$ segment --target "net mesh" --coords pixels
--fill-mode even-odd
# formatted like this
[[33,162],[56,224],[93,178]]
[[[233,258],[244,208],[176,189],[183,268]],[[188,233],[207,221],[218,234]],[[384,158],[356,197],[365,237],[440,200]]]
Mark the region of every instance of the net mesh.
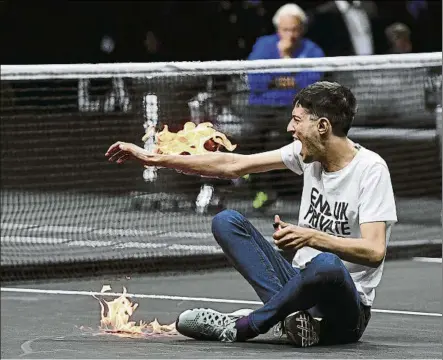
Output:
[[277,212],[289,222],[296,222],[303,179],[288,171],[278,171],[232,180],[209,179],[181,174],[169,169],[142,168],[133,162],[120,166],[108,163],[104,155],[106,149],[117,140],[132,142],[150,149],[153,145],[152,137],[144,145],[141,139],[149,125],[161,130],[167,124],[171,131],[178,131],[188,120],[197,123],[209,121],[239,147],[235,151],[241,153],[270,150],[283,146],[291,140],[285,129],[290,117],[292,97],[300,88],[320,79],[336,81],[351,88],[357,97],[360,108],[349,138],[379,153],[388,162],[397,199],[400,224],[391,241],[409,242],[426,239],[436,242],[440,238],[441,190],[441,163],[436,126],[437,115],[441,113],[441,53],[340,58],[184,63],[1,66],[1,211],[1,263],[3,279],[21,279],[45,276],[70,276],[115,271],[155,270],[174,267],[182,270],[185,263],[197,268],[226,262],[211,233],[211,217],[221,209],[232,208],[243,212],[269,240],[272,235],[272,216]]

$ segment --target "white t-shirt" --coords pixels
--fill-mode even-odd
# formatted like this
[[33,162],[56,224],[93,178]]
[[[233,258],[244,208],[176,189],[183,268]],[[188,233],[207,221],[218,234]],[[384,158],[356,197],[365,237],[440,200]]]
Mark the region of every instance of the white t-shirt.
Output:
[[[317,229],[336,236],[352,238],[361,238],[360,224],[371,222],[386,222],[386,244],[388,244],[393,224],[397,221],[396,207],[389,170],[385,161],[377,154],[357,144],[354,145],[359,150],[351,162],[344,168],[335,172],[325,172],[319,162],[305,164],[298,153],[294,142],[280,149],[283,162],[288,168],[299,175],[304,174],[304,185],[301,201],[298,225]],[[349,262],[343,261],[353,279],[363,304],[372,306],[375,296],[375,289],[380,282],[383,270],[384,261],[377,268],[373,268]],[[301,268],[321,251],[309,247],[305,247],[298,250],[293,260],[293,266]]]

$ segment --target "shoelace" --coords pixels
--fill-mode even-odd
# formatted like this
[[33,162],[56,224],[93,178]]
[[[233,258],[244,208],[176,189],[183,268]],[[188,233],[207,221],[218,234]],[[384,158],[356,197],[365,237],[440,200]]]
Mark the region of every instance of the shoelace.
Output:
[[[210,336],[214,336],[223,341],[235,341],[235,335],[230,327],[233,323],[242,316],[228,315],[224,315],[214,314],[207,312],[203,317],[203,331],[206,335]],[[213,317],[217,318],[212,320],[212,316]]]
[[219,336],[219,340],[223,341],[227,341],[231,342],[235,340],[235,338],[236,332],[232,331],[235,325],[231,326],[242,316],[226,315],[225,314],[223,322],[223,326],[224,328],[222,332]]

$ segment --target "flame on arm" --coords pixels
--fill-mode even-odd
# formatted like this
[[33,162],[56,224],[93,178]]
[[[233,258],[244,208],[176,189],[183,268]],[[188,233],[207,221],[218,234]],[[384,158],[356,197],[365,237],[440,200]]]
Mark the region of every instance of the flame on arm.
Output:
[[[166,124],[163,130],[155,134],[156,146],[155,151],[160,154],[171,155],[200,155],[220,150],[223,146],[227,150],[232,152],[236,149],[237,145],[233,145],[223,133],[215,130],[212,123],[206,122],[196,125],[192,122],[188,122],[184,124],[184,128],[176,133],[170,132],[168,127]],[[145,142],[151,135],[152,130],[148,130],[142,140]]]

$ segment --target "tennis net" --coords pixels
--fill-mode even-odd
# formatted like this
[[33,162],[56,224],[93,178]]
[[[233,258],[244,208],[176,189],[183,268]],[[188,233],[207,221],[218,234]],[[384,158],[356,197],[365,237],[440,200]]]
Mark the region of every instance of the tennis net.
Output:
[[[291,141],[285,131],[292,108],[283,100],[275,100],[271,105],[259,97],[262,93],[295,87],[295,91],[319,79],[337,81],[353,89],[359,104],[359,112],[350,135],[352,139],[380,153],[388,163],[397,197],[406,199],[399,205],[400,219],[406,226],[396,237],[401,241],[439,238],[433,226],[440,224],[441,202],[441,164],[436,127],[436,115],[441,107],[441,53],[309,59],[135,64],[1,65],[1,201],[1,257],[2,279],[18,279],[116,272],[156,270],[189,265],[198,269],[226,261],[211,235],[211,216],[227,206],[244,212],[269,239],[272,234],[272,215],[277,212],[292,222],[296,221],[303,180],[286,170],[232,181],[184,175],[168,169],[141,168],[138,164],[111,165],[104,156],[106,149],[117,140],[133,142],[148,149],[153,146],[153,138],[143,144],[141,139],[149,125],[161,130],[166,124],[172,132],[181,129],[184,123],[209,121],[239,147],[235,151],[246,153],[278,148]],[[262,194],[262,204],[257,207],[257,194]]]

